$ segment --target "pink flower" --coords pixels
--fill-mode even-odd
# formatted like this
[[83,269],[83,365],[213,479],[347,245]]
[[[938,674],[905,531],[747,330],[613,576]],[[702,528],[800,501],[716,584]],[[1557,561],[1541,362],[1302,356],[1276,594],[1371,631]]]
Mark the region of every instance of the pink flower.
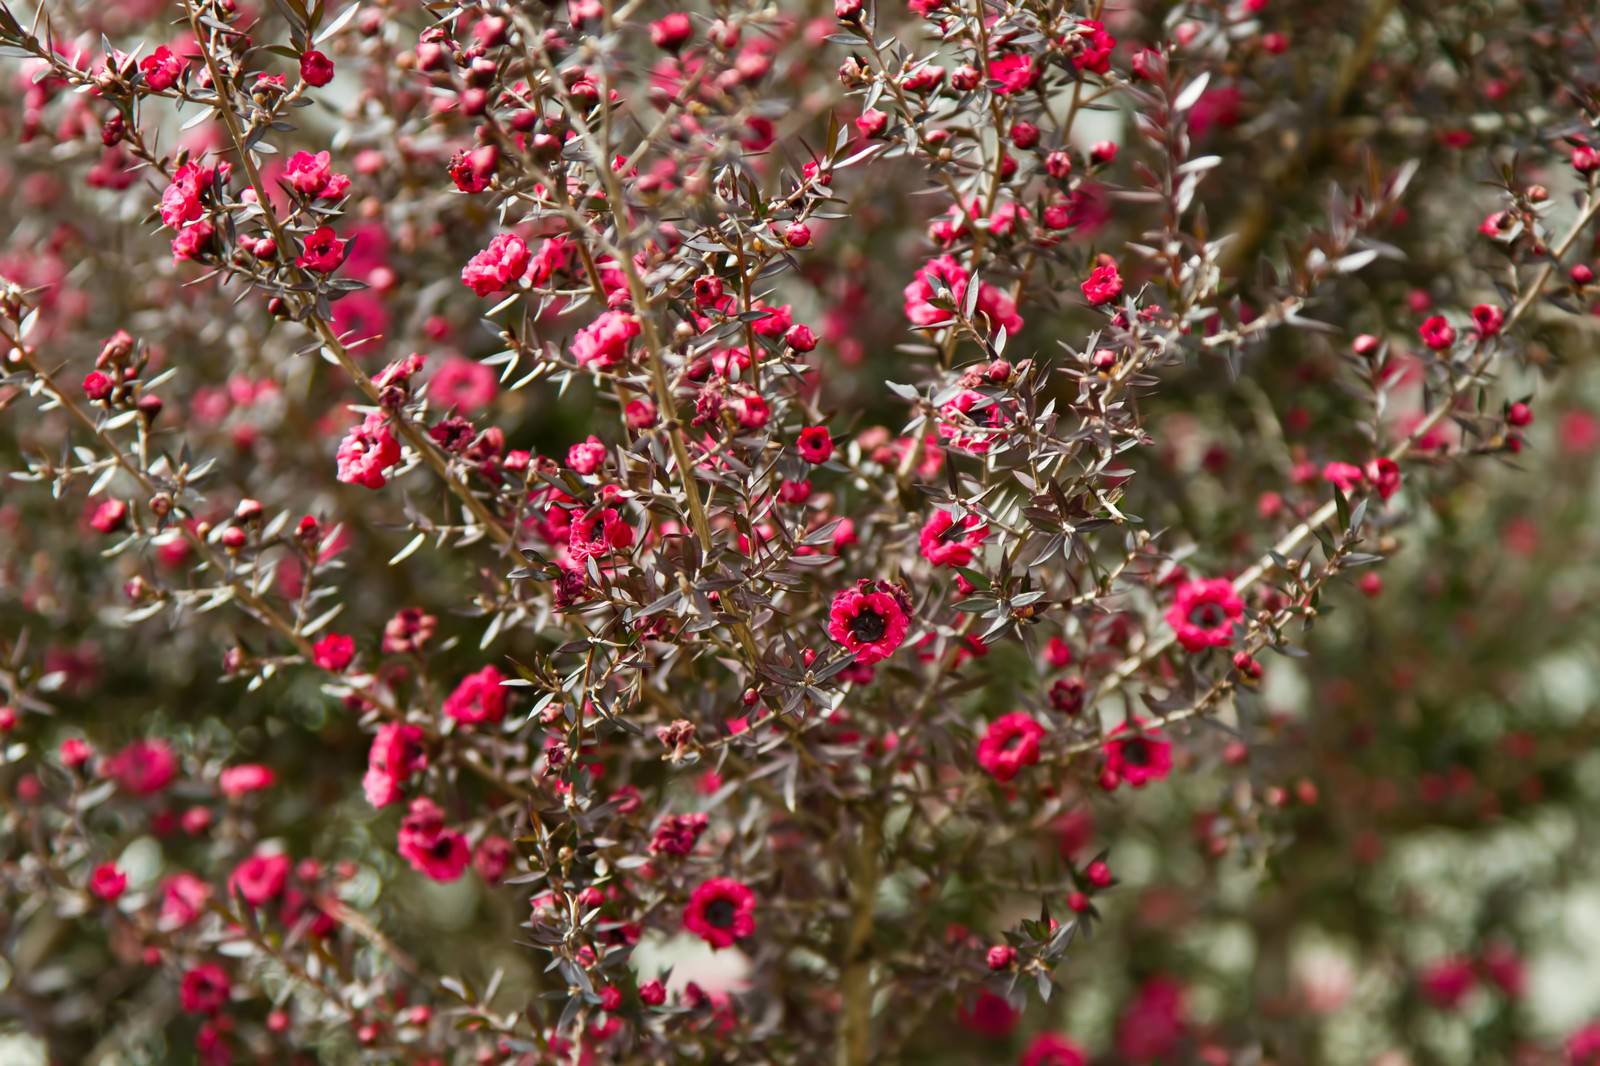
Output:
[[1419,984],[1424,997],[1434,1006],[1443,1010],[1455,1010],[1472,990],[1476,983],[1476,976],[1471,960],[1464,957],[1451,957],[1434,962],[1425,968],[1419,976]]
[[1115,264],[1103,264],[1092,271],[1089,278],[1082,283],[1080,287],[1085,297],[1092,305],[1099,306],[1114,300],[1123,293],[1123,281]]
[[862,579],[855,587],[837,592],[831,603],[828,630],[830,637],[856,656],[859,665],[872,665],[889,657],[905,641],[909,628],[909,597],[899,588],[886,582],[878,582]]
[[292,156],[285,167],[284,176],[293,188],[307,197],[317,197],[327,188],[332,177],[330,152],[322,151],[315,154],[299,151]]
[[321,51],[311,50],[300,55],[300,76],[306,83],[314,87],[323,87],[333,80],[335,70],[333,62]]
[[138,795],[152,795],[165,789],[177,776],[177,757],[165,740],[134,740],[109,759],[104,768],[105,775],[114,779],[123,790]]
[[198,259],[210,250],[215,232],[215,228],[209,220],[201,219],[185,226],[171,242],[172,255],[176,261],[186,261]]
[[1330,462],[1323,467],[1322,479],[1334,485],[1342,492],[1347,495],[1361,488],[1364,478],[1362,468],[1349,463],[1339,462]]
[[[903,291],[905,314],[913,324],[926,327],[946,324],[954,320],[952,311],[934,306],[930,301],[940,294],[935,285],[942,284],[944,298],[957,309],[964,308],[970,274],[953,256],[943,255],[931,260],[921,268]],[[1024,324],[1012,300],[993,286],[981,282],[975,310],[988,318],[992,326],[1015,334]]]
[[114,901],[124,893],[127,885],[127,876],[114,863],[102,863],[93,870],[88,886],[91,893],[101,900],[108,902]]
[[219,788],[225,796],[236,799],[250,792],[263,790],[272,786],[275,782],[275,773],[271,768],[260,764],[242,764],[224,769],[219,776]]
[[420,797],[413,801],[399,831],[398,848],[400,855],[417,870],[436,881],[449,882],[458,879],[467,867],[471,856],[465,837],[444,827],[442,811],[430,800]]
[[1164,615],[1180,643],[1187,651],[1197,652],[1209,647],[1224,647],[1231,643],[1234,622],[1243,616],[1244,605],[1230,581],[1224,578],[1187,581],[1179,587],[1172,604]]
[[443,408],[469,414],[481,411],[492,403],[498,391],[497,376],[492,368],[474,360],[456,357],[444,362],[433,374],[428,387],[428,395],[431,402]]
[[727,878],[712,878],[696,887],[683,913],[683,928],[705,940],[715,950],[731,946],[755,932],[754,912],[756,900],[753,892],[743,883]]
[[1001,95],[1008,95],[1022,92],[1031,87],[1036,77],[1031,56],[1017,53],[1007,53],[990,61],[988,68],[990,81],[997,83],[996,92]]
[[180,1005],[185,1012],[196,1014],[217,1014],[227,1004],[231,991],[231,983],[225,971],[215,963],[206,963],[191,968],[183,976],[180,986]]
[[988,528],[977,514],[964,515],[958,522],[948,511],[936,509],[924,525],[918,538],[922,556],[936,566],[966,567],[972,563],[975,552],[981,548],[988,535]]
[[399,800],[402,785],[410,776],[426,768],[427,758],[422,730],[413,724],[388,722],[379,727],[369,750],[368,768],[363,779],[363,787],[367,800],[377,809]]
[[571,343],[572,355],[579,365],[597,370],[610,370],[627,361],[630,340],[640,335],[642,325],[634,315],[620,310],[612,310],[604,313],[592,323],[578,331]]
[[156,48],[151,55],[140,62],[139,68],[149,89],[159,92],[164,92],[171,89],[177,82],[183,70],[184,62],[165,45]]
[[655,828],[649,848],[650,853],[680,856],[689,855],[708,826],[708,817],[703,813],[696,812],[688,814],[667,816]]
[[1017,711],[1003,715],[988,726],[977,747],[977,760],[980,766],[997,781],[1003,783],[1011,781],[1023,767],[1037,764],[1040,756],[1040,739],[1046,734],[1038,722],[1024,712]]
[[353,638],[343,634],[331,633],[313,645],[314,662],[319,668],[332,672],[341,672],[349,666],[354,657],[355,645]]
[[514,859],[515,853],[512,843],[504,837],[491,835],[484,838],[475,849],[473,856],[473,867],[487,883],[496,883],[502,878]]
[[1386,457],[1380,457],[1369,461],[1364,468],[1364,476],[1372,485],[1384,502],[1388,500],[1401,488],[1402,476],[1399,465],[1393,460]]
[[522,277],[530,262],[530,253],[522,238],[513,234],[503,233],[493,238],[488,248],[474,255],[463,269],[461,275],[462,281],[481,297],[510,288]]
[[1081,1047],[1059,1034],[1046,1031],[1035,1037],[1025,1050],[1019,1061],[1019,1066],[1087,1066],[1088,1059]]
[[237,895],[253,906],[261,906],[282,894],[286,886],[291,864],[288,856],[281,854],[256,853],[239,863],[230,875],[228,884],[230,896]]
[[603,467],[607,453],[606,445],[594,435],[590,435],[585,441],[574,444],[569,448],[567,456],[567,465],[580,475],[592,475]]
[[1168,1059],[1176,1050],[1187,1027],[1185,996],[1183,987],[1170,977],[1154,977],[1147,980],[1124,1008],[1116,1026],[1116,1046],[1122,1060],[1138,1063],[1151,1063]]
[[401,461],[401,448],[379,412],[367,413],[362,425],[351,429],[340,445],[337,454],[337,478],[342,482],[356,484],[375,490],[386,485],[386,472]]
[[1443,316],[1435,315],[1426,319],[1419,328],[1419,334],[1425,345],[1432,350],[1441,351],[1452,346],[1456,338],[1456,333],[1454,329]]
[[1089,31],[1074,38],[1079,49],[1072,57],[1073,65],[1079,69],[1103,75],[1109,71],[1111,55],[1117,44],[1116,38],[1106,31],[1102,22],[1091,19],[1083,19],[1078,22],[1078,29]]
[[198,918],[204,910],[211,894],[210,886],[191,873],[181,872],[167,879],[162,886],[161,925],[168,928],[180,928],[188,925]]
[[500,721],[504,716],[508,695],[507,690],[500,684],[505,678],[492,664],[464,677],[443,703],[443,714],[463,724],[476,724]]
[[812,426],[804,429],[799,434],[796,445],[797,449],[806,461],[813,464],[823,464],[832,456],[834,445],[831,435],[825,426]]
[[1115,727],[1107,736],[1104,751],[1108,782],[1126,783],[1135,788],[1140,788],[1151,781],[1164,779],[1172,769],[1171,744],[1160,737],[1156,730],[1144,728],[1144,720],[1136,718]]
[[296,258],[295,262],[298,267],[320,273],[330,273],[338,268],[343,259],[346,243],[336,237],[332,228],[328,226],[321,226],[304,239],[302,254]]

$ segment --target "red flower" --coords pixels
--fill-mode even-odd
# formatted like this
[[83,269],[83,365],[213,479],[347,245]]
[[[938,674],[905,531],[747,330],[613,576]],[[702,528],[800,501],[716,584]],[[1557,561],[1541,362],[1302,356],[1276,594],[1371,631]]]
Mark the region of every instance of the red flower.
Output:
[[139,795],[150,795],[164,790],[177,775],[177,757],[164,740],[136,740],[111,757],[106,764],[104,773],[116,781],[125,791]]
[[990,724],[977,745],[977,760],[980,766],[996,780],[1003,783],[1011,781],[1023,767],[1037,764],[1040,756],[1040,740],[1044,735],[1044,730],[1033,718],[1024,712],[1018,711],[1003,715]]
[[1454,342],[1456,338],[1455,330],[1443,316],[1435,315],[1426,319],[1419,328],[1419,334],[1425,345],[1432,350],[1439,351],[1449,348]]
[[180,1003],[184,1012],[200,1014],[216,1014],[226,1005],[231,991],[231,983],[225,971],[215,963],[206,963],[192,968],[185,973],[180,984]]
[[905,641],[909,628],[909,599],[902,590],[891,584],[863,579],[853,588],[841,591],[834,596],[831,604],[828,631],[831,638],[856,656],[856,662],[862,665],[871,665],[887,658]]
[[1322,473],[1323,479],[1337,486],[1340,491],[1347,495],[1359,489],[1363,482],[1363,473],[1361,468],[1349,463],[1339,462],[1330,462],[1324,466]]
[[657,47],[669,51],[676,51],[692,37],[693,27],[689,16],[682,12],[674,12],[650,24],[650,35],[652,43]]
[[812,426],[804,429],[800,432],[797,442],[797,447],[804,459],[813,464],[825,463],[833,453],[834,443],[827,428],[823,426]]
[[[946,324],[952,320],[952,311],[935,306],[931,302],[940,291],[934,284],[938,282],[946,299],[956,307],[964,307],[970,273],[952,256],[944,255],[931,260],[921,268],[903,291],[905,316],[915,325],[929,327]],[[976,311],[987,317],[993,326],[1014,334],[1025,324],[1011,298],[988,283],[980,283]]]
[[423,748],[424,734],[420,728],[410,724],[389,722],[380,726],[369,750],[368,768],[363,779],[363,788],[368,801],[375,807],[380,808],[398,800],[400,796],[400,786],[413,774],[427,767],[427,755]]
[[504,717],[508,694],[500,684],[505,678],[492,664],[474,673],[467,675],[444,701],[443,714],[464,724],[475,724],[500,721]]
[[83,390],[87,398],[93,401],[103,401],[109,397],[114,387],[114,382],[109,376],[97,370],[86,375],[83,381]]
[[314,662],[318,667],[331,672],[341,672],[349,666],[353,659],[355,646],[353,638],[343,634],[332,633],[313,644]]
[[969,1003],[965,1002],[958,1006],[957,1017],[961,1024],[979,1034],[996,1040],[1005,1038],[1015,1027],[1020,1015],[1005,998],[985,989]]
[[299,150],[291,157],[284,171],[284,177],[295,190],[308,197],[317,197],[327,189],[333,177],[330,152],[324,151],[314,154]]
[[1477,331],[1483,336],[1491,336],[1499,333],[1505,323],[1505,312],[1499,306],[1488,304],[1480,304],[1473,307],[1470,313]]
[[1122,1059],[1138,1063],[1153,1062],[1168,1058],[1176,1049],[1187,1026],[1184,988],[1169,977],[1155,977],[1146,981],[1124,1010],[1116,1026],[1116,1045]]
[[1079,50],[1071,59],[1076,68],[1100,74],[1109,72],[1111,55],[1117,44],[1116,38],[1106,31],[1102,22],[1090,18],[1078,21],[1078,28],[1089,32],[1075,38]]
[[303,253],[296,258],[296,266],[320,273],[329,273],[337,269],[343,259],[346,243],[336,237],[332,227],[321,226],[303,241]]
[[111,499],[101,503],[91,515],[90,524],[98,533],[109,534],[121,530],[126,524],[128,506],[123,500]]
[[493,835],[483,838],[473,854],[473,867],[487,883],[496,883],[501,879],[514,858],[515,853],[511,842],[504,837]]
[[175,85],[183,69],[184,62],[166,46],[158,46],[152,54],[141,61],[139,68],[148,87],[158,92],[165,92]]
[[1088,1060],[1084,1051],[1077,1045],[1060,1034],[1046,1032],[1038,1035],[1028,1046],[1019,1061],[1019,1066],[1086,1066]]
[[714,878],[699,885],[692,894],[683,914],[684,928],[705,940],[715,950],[731,946],[754,933],[755,927],[754,917],[755,895],[744,883],[727,878]]
[[375,490],[386,485],[386,472],[401,461],[402,455],[400,446],[379,412],[369,412],[361,425],[351,429],[340,445],[336,457],[338,481],[356,484]]
[[958,521],[949,513],[941,509],[934,511],[921,530],[919,541],[922,555],[936,566],[966,567],[970,565],[977,550],[982,547],[988,535],[988,528],[977,515],[969,514]]
[[668,815],[655,828],[649,848],[651,854],[664,854],[682,856],[690,854],[709,824],[707,814],[696,812],[682,815]]
[[192,874],[183,871],[167,879],[162,886],[161,924],[164,928],[185,927],[200,916],[211,893],[211,887]]
[[219,788],[226,797],[237,798],[253,791],[258,791],[271,787],[275,782],[275,774],[271,768],[260,764],[242,764],[224,769],[219,776]]
[[1369,461],[1364,470],[1365,479],[1371,483],[1383,500],[1387,501],[1400,489],[1402,478],[1400,467],[1394,460],[1384,457],[1380,457]]
[[1104,264],[1095,268],[1087,279],[1080,286],[1085,298],[1093,305],[1098,306],[1116,299],[1123,291],[1123,280],[1115,264]]
[[308,84],[314,87],[321,87],[326,85],[333,79],[335,71],[333,62],[324,54],[314,49],[302,54],[300,58],[300,71],[302,79]]
[[260,906],[281,895],[287,883],[290,866],[290,858],[281,854],[266,854],[258,853],[246,859],[236,866],[229,878],[229,895],[237,895],[253,906]]
[[529,266],[530,254],[526,244],[521,238],[513,234],[502,233],[493,238],[488,248],[474,255],[463,269],[461,275],[462,281],[481,297],[509,288],[521,278]]
[[114,863],[105,863],[96,867],[92,873],[89,883],[89,889],[95,896],[104,901],[113,901],[122,895],[126,888],[127,876]]
[[1226,578],[1188,581],[1178,588],[1174,601],[1165,615],[1179,642],[1187,651],[1197,652],[1209,647],[1225,647],[1232,641],[1233,623],[1243,615],[1245,605]]
[[1036,74],[1031,57],[1017,53],[1008,53],[990,61],[988,70],[990,81],[997,83],[995,90],[999,95],[1008,95],[1024,91],[1032,85],[1036,78]]
[[430,800],[420,797],[413,801],[399,831],[398,852],[418,871],[437,881],[444,882],[454,881],[463,873],[472,856],[464,835],[444,828],[442,811]]
[[1471,960],[1458,956],[1437,961],[1426,968],[1418,978],[1423,995],[1434,1006],[1444,1010],[1455,1010],[1475,986],[1476,976]]
[[1104,748],[1107,774],[1118,783],[1126,783],[1135,788],[1140,788],[1150,781],[1165,779],[1172,769],[1171,744],[1160,737],[1156,730],[1143,730],[1143,720],[1137,718],[1116,727],[1108,735]]
[[638,318],[630,313],[614,310],[605,312],[591,324],[579,330],[572,340],[571,349],[574,359],[582,366],[600,370],[610,370],[627,361],[629,341],[640,335],[642,327]]

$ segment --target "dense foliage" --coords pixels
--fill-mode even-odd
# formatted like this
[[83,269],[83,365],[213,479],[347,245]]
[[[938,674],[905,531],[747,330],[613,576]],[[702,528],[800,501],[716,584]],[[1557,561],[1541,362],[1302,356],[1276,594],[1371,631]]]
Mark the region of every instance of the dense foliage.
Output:
[[0,1034],[0,1054],[65,1062],[1023,1062],[1600,1062],[1600,985],[1582,941],[1596,859],[1594,462],[1600,423],[1586,408],[1600,183],[1600,22],[1584,2],[958,0],[778,5],[515,0],[0,0],[0,463]]

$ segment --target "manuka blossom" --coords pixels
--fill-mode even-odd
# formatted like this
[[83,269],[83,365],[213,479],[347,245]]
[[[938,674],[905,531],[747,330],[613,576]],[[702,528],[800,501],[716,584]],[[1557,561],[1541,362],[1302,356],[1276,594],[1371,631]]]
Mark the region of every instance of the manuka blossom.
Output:
[[1243,615],[1244,605],[1230,581],[1224,578],[1185,581],[1180,585],[1165,616],[1178,641],[1187,651],[1196,652],[1212,647],[1224,647],[1231,643],[1234,623]]
[[127,887],[127,875],[113,863],[103,863],[96,867],[91,875],[88,888],[92,894],[103,901],[110,902],[120,897]]
[[1123,293],[1123,280],[1116,265],[1107,263],[1096,267],[1081,285],[1082,292],[1091,305],[1097,306],[1113,301]]
[[[921,268],[903,291],[905,315],[915,325],[928,327],[946,324],[953,320],[954,312],[933,305],[930,301],[940,294],[934,281],[942,283],[945,297],[957,309],[963,308],[971,275],[953,256],[944,255],[931,260]],[[975,312],[985,316],[994,328],[1005,328],[1010,334],[1022,329],[1023,319],[1017,312],[1014,301],[994,286],[980,282]]]
[[1024,767],[1036,764],[1040,757],[1040,741],[1044,734],[1043,728],[1025,712],[1018,711],[1003,715],[989,725],[977,746],[977,760],[980,766],[996,780],[1003,783],[1011,781]]
[[834,444],[828,429],[823,426],[811,426],[802,430],[797,439],[796,446],[801,455],[808,463],[817,464],[826,463],[833,453]]
[[304,239],[302,254],[296,258],[295,262],[298,267],[320,273],[329,273],[337,269],[344,257],[346,243],[336,237],[333,228],[326,226],[321,226]]
[[117,782],[124,791],[137,795],[152,795],[165,789],[176,778],[178,769],[177,757],[170,746],[163,740],[141,740],[133,741],[108,759],[104,767],[104,774]]
[[463,834],[445,828],[443,813],[437,805],[424,796],[413,800],[399,831],[398,852],[415,869],[436,881],[449,882],[458,879],[472,859],[470,849]]
[[1151,781],[1164,779],[1172,769],[1171,744],[1160,736],[1153,728],[1146,729],[1142,720],[1134,719],[1131,723],[1125,722],[1110,730],[1104,745],[1105,766],[1110,785],[1125,783],[1138,789]]
[[936,566],[965,567],[971,565],[976,551],[981,549],[988,535],[988,528],[977,514],[966,514],[958,520],[946,511],[937,508],[922,527],[919,537],[919,545],[923,557]]
[[606,312],[576,333],[571,344],[572,357],[582,366],[596,370],[611,370],[626,362],[630,342],[641,333],[641,325],[636,316],[626,312],[614,310]]
[[489,665],[464,677],[444,700],[443,714],[465,725],[499,722],[503,717],[507,706],[508,692],[500,683],[505,679],[496,667]]
[[715,950],[729,947],[752,935],[755,929],[754,913],[756,901],[753,892],[743,883],[727,878],[713,878],[697,886],[684,910],[683,925],[686,930],[702,938]]
[[362,424],[351,429],[340,445],[337,454],[337,480],[376,490],[386,485],[386,473],[400,462],[402,455],[400,447],[381,413],[371,412],[366,415]]
[[282,894],[287,883],[291,864],[287,856],[280,854],[257,853],[245,859],[236,866],[229,878],[228,887],[230,896],[237,895],[252,906],[261,906]]
[[837,592],[831,603],[828,628],[830,637],[856,656],[856,662],[862,665],[871,665],[889,657],[905,641],[909,628],[910,599],[899,586],[862,579],[855,587]]
[[222,1010],[227,1003],[231,993],[231,982],[225,971],[216,963],[205,963],[191,968],[184,974],[179,987],[179,1002],[185,1012],[195,1014],[214,1014]]
[[401,786],[414,774],[426,768],[427,762],[423,732],[418,726],[406,723],[387,722],[379,727],[369,749],[368,767],[363,779],[363,789],[368,802],[377,809],[397,801],[401,796]]
[[530,262],[530,251],[522,238],[514,234],[503,233],[494,237],[487,248],[473,256],[462,270],[461,280],[481,297],[511,288],[521,279]]

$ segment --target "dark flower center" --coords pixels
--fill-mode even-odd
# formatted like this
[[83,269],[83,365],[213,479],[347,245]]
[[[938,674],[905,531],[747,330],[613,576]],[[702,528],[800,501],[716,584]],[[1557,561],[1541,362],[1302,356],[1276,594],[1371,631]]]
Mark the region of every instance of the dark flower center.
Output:
[[430,850],[435,858],[441,859],[445,859],[450,856],[452,849],[452,840],[447,836],[441,835],[432,844]]
[[705,918],[711,926],[721,929],[727,929],[731,927],[734,921],[736,909],[731,900],[718,898],[707,905],[704,909]]
[[1189,613],[1189,620],[1192,625],[1207,629],[1215,629],[1225,624],[1227,620],[1227,613],[1220,605],[1214,602],[1206,602],[1194,606]]
[[1122,755],[1125,762],[1137,767],[1145,767],[1150,764],[1152,755],[1149,743],[1145,738],[1137,737],[1122,742]]
[[882,639],[887,632],[887,620],[878,612],[870,608],[863,608],[850,620],[849,631],[861,643],[873,643]]

